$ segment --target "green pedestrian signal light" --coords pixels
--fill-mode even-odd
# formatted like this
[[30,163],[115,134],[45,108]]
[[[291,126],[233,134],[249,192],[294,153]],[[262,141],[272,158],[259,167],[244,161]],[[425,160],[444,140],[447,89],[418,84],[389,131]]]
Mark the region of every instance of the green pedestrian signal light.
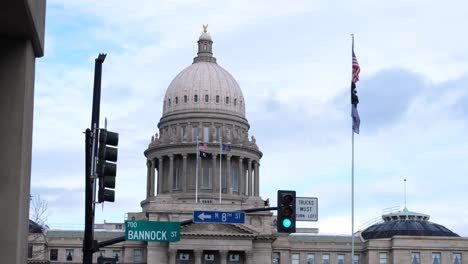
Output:
[[296,192],[292,191],[278,190],[277,211],[277,231],[280,233],[296,233]]

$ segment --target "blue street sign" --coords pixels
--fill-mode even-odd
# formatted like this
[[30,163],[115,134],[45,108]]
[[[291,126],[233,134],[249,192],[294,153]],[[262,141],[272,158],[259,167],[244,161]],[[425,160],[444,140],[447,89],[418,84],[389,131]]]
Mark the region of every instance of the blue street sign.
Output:
[[208,223],[231,224],[245,224],[245,213],[243,212],[233,211],[229,212],[221,211],[194,211],[193,214],[193,221],[196,223]]

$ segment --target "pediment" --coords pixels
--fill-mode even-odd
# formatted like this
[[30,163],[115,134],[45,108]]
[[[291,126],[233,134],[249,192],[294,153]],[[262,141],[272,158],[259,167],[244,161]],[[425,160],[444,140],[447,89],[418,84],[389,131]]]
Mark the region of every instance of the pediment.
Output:
[[193,223],[188,225],[181,227],[181,234],[191,236],[191,235],[206,236],[254,236],[259,234],[255,231],[242,225],[230,224],[203,224]]

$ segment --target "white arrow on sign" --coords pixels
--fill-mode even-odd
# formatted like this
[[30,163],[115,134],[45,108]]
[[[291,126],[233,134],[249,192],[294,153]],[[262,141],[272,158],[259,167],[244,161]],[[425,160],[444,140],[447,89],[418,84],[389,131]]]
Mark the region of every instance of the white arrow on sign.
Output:
[[211,219],[211,215],[205,215],[203,211],[202,213],[198,215],[198,219],[199,218],[203,221],[206,219]]

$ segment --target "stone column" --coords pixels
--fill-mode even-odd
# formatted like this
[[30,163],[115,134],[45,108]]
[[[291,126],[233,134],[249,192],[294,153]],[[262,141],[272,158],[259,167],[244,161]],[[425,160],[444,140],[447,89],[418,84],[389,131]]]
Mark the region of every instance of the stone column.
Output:
[[182,158],[183,158],[182,178],[182,182],[181,180],[182,186],[182,191],[185,193],[188,188],[187,187],[188,183],[187,182],[187,154],[183,154]]
[[150,196],[154,196],[155,194],[155,166],[156,160],[152,159],[149,161],[150,165],[150,177],[149,190],[149,194]]
[[228,251],[223,250],[219,252],[220,258],[220,264],[227,264],[227,259]]
[[252,159],[248,158],[248,192],[248,196],[253,196],[252,193],[253,190],[252,185]]
[[226,162],[227,170],[227,185],[226,183],[227,192],[228,194],[232,194],[232,182],[231,165],[231,160],[232,154],[231,156],[230,154],[226,156],[227,164]]
[[[219,193],[218,188],[219,190],[219,166],[217,166],[216,162],[217,158],[217,155],[213,154],[212,157],[213,164],[212,167],[212,189],[213,195],[214,197],[218,197],[218,195],[215,195]],[[221,163],[221,160],[220,161]]]
[[250,250],[245,252],[246,260],[246,264],[254,264],[253,259],[253,251]]
[[162,187],[163,181],[163,156],[161,156],[160,158],[159,156],[158,173],[158,180],[157,178],[158,183],[157,186],[158,190],[157,192],[158,194],[162,194],[163,190],[163,185]]
[[168,243],[166,242],[148,242],[147,251],[147,264],[167,264],[168,262],[168,251],[167,253],[168,247]]
[[245,193],[245,172],[243,171],[243,167],[242,165],[243,161],[243,157],[239,156],[239,176],[240,180],[239,193],[240,195],[244,195]]
[[170,162],[169,169],[169,177],[167,177],[168,181],[169,194],[173,192],[174,170],[174,155],[170,154],[172,155],[169,155]]
[[151,161],[149,160],[148,159],[146,164],[147,166],[147,179],[146,198],[149,198],[151,193]]
[[255,161],[254,165],[255,177],[254,182],[255,180],[255,187],[254,194],[255,196],[259,196],[259,167],[260,165],[258,161]]
[[176,262],[177,250],[173,249],[170,249],[169,252],[169,264],[176,264]]
[[202,254],[203,254],[202,250],[195,250],[194,253],[194,258],[195,264],[201,264],[202,262]]

